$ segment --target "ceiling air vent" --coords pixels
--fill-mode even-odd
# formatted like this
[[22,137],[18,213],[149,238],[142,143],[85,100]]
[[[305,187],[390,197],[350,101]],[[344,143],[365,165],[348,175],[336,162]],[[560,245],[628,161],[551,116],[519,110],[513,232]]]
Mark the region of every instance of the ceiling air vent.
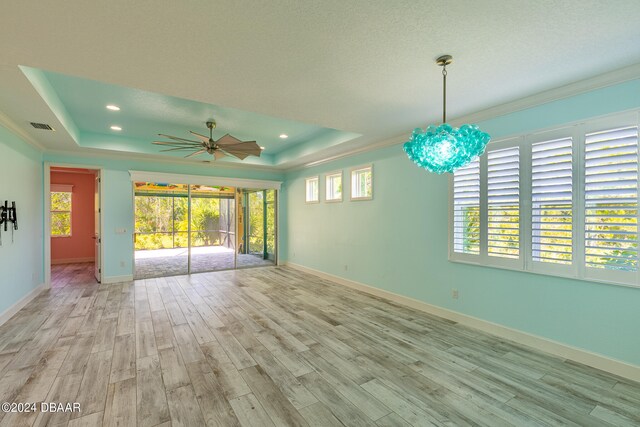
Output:
[[54,130],[51,126],[47,124],[41,123],[30,122],[30,123],[34,128],[44,130],[49,130],[53,131]]

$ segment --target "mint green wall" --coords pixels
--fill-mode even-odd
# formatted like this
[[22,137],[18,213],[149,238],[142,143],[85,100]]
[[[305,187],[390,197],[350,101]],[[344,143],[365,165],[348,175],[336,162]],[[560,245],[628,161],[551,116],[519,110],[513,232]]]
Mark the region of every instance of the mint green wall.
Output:
[[[274,180],[282,181],[284,177],[282,173],[247,169],[216,168],[213,164],[196,165],[163,163],[150,161],[130,160],[115,160],[104,157],[89,158],[80,156],[45,153],[45,161],[57,164],[75,164],[103,168],[103,193],[102,198],[103,240],[104,262],[102,276],[106,279],[131,275],[133,271],[133,243],[132,239],[133,223],[133,215],[132,184],[128,171],[133,170],[182,174],[216,176],[238,178]],[[116,233],[116,229],[125,228],[127,233],[121,234]]]
[[[288,172],[283,190],[281,207],[286,216],[286,228],[281,231],[281,259],[409,297],[640,366],[640,341],[637,328],[640,323],[640,289],[617,286],[448,262],[448,177],[429,173],[412,165],[398,145],[336,161],[313,168]],[[640,107],[640,79],[496,118],[479,124],[496,138],[609,113]],[[321,174],[321,199],[324,199],[324,172],[344,170],[345,194],[343,203],[304,204],[304,177]],[[374,200],[349,202],[349,168],[372,162],[374,170]],[[451,298],[451,288],[459,289],[459,300]]]
[[41,154],[12,133],[0,125],[0,201],[3,205],[5,200],[16,202],[19,229],[14,232],[14,242],[11,241],[11,230],[5,232],[2,224],[2,245],[0,249],[0,313],[2,313],[25,296],[43,282],[43,250],[42,241],[43,237],[42,196],[43,180]]

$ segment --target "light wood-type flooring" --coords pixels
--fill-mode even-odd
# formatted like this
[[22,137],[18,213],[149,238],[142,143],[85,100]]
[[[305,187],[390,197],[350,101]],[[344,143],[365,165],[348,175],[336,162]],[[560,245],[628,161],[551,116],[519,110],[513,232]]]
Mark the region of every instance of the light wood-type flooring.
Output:
[[44,292],[0,328],[0,402],[80,402],[81,413],[0,413],[0,427],[29,425],[82,426],[261,426],[305,425],[316,426],[504,426],[509,425],[640,426],[640,384],[528,348],[283,267],[268,267],[145,280],[119,284],[96,284],[87,273],[84,282],[59,276],[55,287]]

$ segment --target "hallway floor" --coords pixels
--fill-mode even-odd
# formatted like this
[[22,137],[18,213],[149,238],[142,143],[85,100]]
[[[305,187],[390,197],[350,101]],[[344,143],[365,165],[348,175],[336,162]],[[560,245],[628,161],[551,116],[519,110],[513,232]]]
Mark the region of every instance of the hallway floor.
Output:
[[97,283],[94,274],[94,262],[88,263],[55,264],[51,266],[51,286],[55,288],[59,287],[63,287],[70,284],[80,284]]

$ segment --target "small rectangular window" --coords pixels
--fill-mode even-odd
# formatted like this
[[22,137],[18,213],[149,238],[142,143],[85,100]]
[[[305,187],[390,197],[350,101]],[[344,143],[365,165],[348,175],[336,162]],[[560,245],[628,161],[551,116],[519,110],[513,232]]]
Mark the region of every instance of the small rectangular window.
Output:
[[50,207],[51,217],[51,237],[67,237],[71,236],[72,230],[71,213],[72,215],[72,193],[69,191],[51,191],[51,203]]
[[351,200],[365,200],[372,199],[372,167],[370,166],[356,169],[351,172]]
[[326,189],[326,201],[342,201],[342,172],[338,172],[336,173],[328,174],[326,177],[326,181],[325,185]]
[[453,222],[453,252],[478,255],[480,251],[480,165],[479,160],[475,160],[467,166],[459,169],[454,172],[453,183],[453,199],[454,203]]
[[319,177],[317,176],[315,177],[307,178],[305,181],[306,196],[305,201],[308,203],[315,203],[319,202]]
[[587,134],[585,142],[585,261],[586,267],[602,269],[636,272],[638,267],[638,128],[634,126]]
[[519,187],[520,183],[519,170],[519,148],[518,146],[488,152],[488,158],[487,178],[488,186],[487,206],[488,212],[488,255],[496,257],[519,259],[520,255],[520,196]]

